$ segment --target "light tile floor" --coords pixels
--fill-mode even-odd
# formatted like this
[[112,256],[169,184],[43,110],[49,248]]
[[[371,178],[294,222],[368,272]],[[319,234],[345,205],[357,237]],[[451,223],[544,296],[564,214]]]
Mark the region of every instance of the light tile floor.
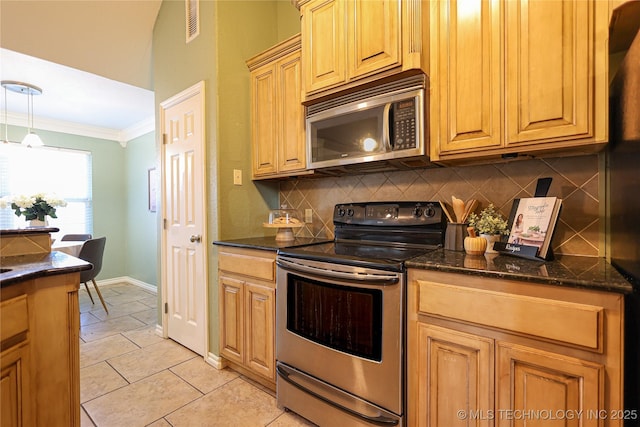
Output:
[[91,288],[96,304],[92,304],[83,287],[80,292],[81,329],[80,335],[81,427],[187,426],[306,427],[314,425],[292,413],[277,408],[275,394],[229,369],[218,370],[205,362],[201,356],[171,340],[161,338],[155,333],[157,310],[157,295],[142,288],[124,283],[100,287],[109,309],[108,316]]

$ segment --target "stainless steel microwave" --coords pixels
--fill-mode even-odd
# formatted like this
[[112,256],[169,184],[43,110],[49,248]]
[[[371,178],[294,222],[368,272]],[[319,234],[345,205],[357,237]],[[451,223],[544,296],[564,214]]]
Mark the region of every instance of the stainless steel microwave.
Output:
[[374,162],[378,163],[404,159],[425,158],[427,151],[425,125],[425,75],[418,75],[346,95],[316,104],[307,107],[306,120],[307,169],[320,169]]

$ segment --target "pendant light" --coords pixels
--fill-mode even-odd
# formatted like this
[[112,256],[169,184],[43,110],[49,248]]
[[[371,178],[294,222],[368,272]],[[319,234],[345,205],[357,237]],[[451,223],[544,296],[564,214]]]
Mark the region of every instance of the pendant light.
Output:
[[5,142],[8,142],[7,133],[8,122],[7,120],[6,90],[26,95],[28,100],[28,110],[27,114],[28,118],[28,130],[27,134],[22,141],[22,144],[29,147],[34,147],[43,146],[44,144],[38,135],[33,130],[33,95],[39,95],[43,93],[42,89],[32,84],[15,81],[4,80],[1,83],[5,90]]

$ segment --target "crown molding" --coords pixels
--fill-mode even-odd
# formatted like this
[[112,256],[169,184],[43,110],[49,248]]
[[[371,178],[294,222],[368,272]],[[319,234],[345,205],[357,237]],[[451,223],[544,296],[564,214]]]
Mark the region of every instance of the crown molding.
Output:
[[[146,134],[155,130],[155,117],[152,116],[125,129],[116,129],[93,126],[72,122],[58,120],[34,116],[34,129],[36,129],[102,139],[117,142],[124,148],[127,144],[127,142]],[[14,126],[27,127],[28,118],[26,114],[7,112],[7,124]],[[0,118],[4,119],[4,111],[0,111]]]

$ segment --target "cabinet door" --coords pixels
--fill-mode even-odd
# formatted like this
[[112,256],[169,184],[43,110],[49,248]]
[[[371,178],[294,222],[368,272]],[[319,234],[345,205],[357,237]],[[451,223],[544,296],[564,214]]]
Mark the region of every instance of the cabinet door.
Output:
[[594,95],[594,34],[593,1],[577,0],[555,1],[539,0],[505,2],[506,14],[506,108],[507,144],[572,137],[581,138],[592,136]]
[[439,154],[502,146],[502,81],[503,69],[501,56],[502,46],[502,23],[500,2],[496,0],[472,0],[464,1],[448,0],[431,2],[432,23],[431,32],[431,81],[433,85],[431,97],[431,132],[432,156],[436,159]]
[[305,91],[309,93],[345,82],[346,78],[345,61],[346,56],[345,51],[346,47],[345,40],[345,6],[343,0],[316,0],[304,5],[302,9],[302,47],[303,67],[305,75]]
[[[488,426],[490,421],[486,415],[493,409],[493,376],[494,369],[493,340],[449,329],[418,323],[417,362],[418,374],[409,376],[409,381],[418,381],[418,396],[410,396],[409,407],[416,411],[415,419],[420,427],[433,426],[467,426],[468,420],[460,416],[460,411],[485,415],[484,419],[477,419],[477,426]],[[411,399],[415,399],[412,404]]]
[[1,356],[2,364],[0,371],[0,401],[1,403],[0,420],[2,426],[23,426],[27,427],[32,425],[31,421],[30,402],[32,398],[29,392],[29,349],[25,342],[7,351],[4,351]]
[[276,68],[274,63],[251,72],[251,108],[252,132],[251,139],[253,144],[252,148],[253,176],[276,173],[277,168],[277,153],[276,149],[277,133],[276,108],[265,108],[265,106],[274,106],[276,101]]
[[255,372],[260,374],[269,379],[275,380],[274,326],[275,322],[275,312],[274,308],[275,300],[275,290],[262,286],[246,283],[245,291],[246,351],[246,356],[245,365]]
[[244,282],[220,275],[219,281],[220,339],[220,346],[222,355],[237,363],[242,364],[243,358],[244,325],[243,306],[243,296]]
[[301,102],[302,88],[301,52],[297,51],[282,58],[277,64],[278,74],[278,106],[279,110],[278,151],[278,172],[284,172],[302,170],[306,169],[306,160],[304,122],[304,108]]
[[[601,398],[604,387],[604,366],[554,353],[502,342],[497,342],[498,359],[497,368],[497,407],[503,411],[511,410],[513,414],[524,413],[535,415],[537,412],[542,417],[546,414],[575,414],[582,410],[582,417],[574,419],[576,425],[587,426],[597,426],[602,418],[594,415],[605,409]],[[534,418],[514,417],[504,416],[505,412],[497,412],[498,426],[523,426],[528,422],[543,425],[543,421],[538,421]]]
[[348,37],[347,46],[349,73],[348,78],[350,79],[365,75],[396,66],[401,65],[401,36],[400,32],[401,12],[399,0],[370,0],[366,1],[347,1],[347,33]]

